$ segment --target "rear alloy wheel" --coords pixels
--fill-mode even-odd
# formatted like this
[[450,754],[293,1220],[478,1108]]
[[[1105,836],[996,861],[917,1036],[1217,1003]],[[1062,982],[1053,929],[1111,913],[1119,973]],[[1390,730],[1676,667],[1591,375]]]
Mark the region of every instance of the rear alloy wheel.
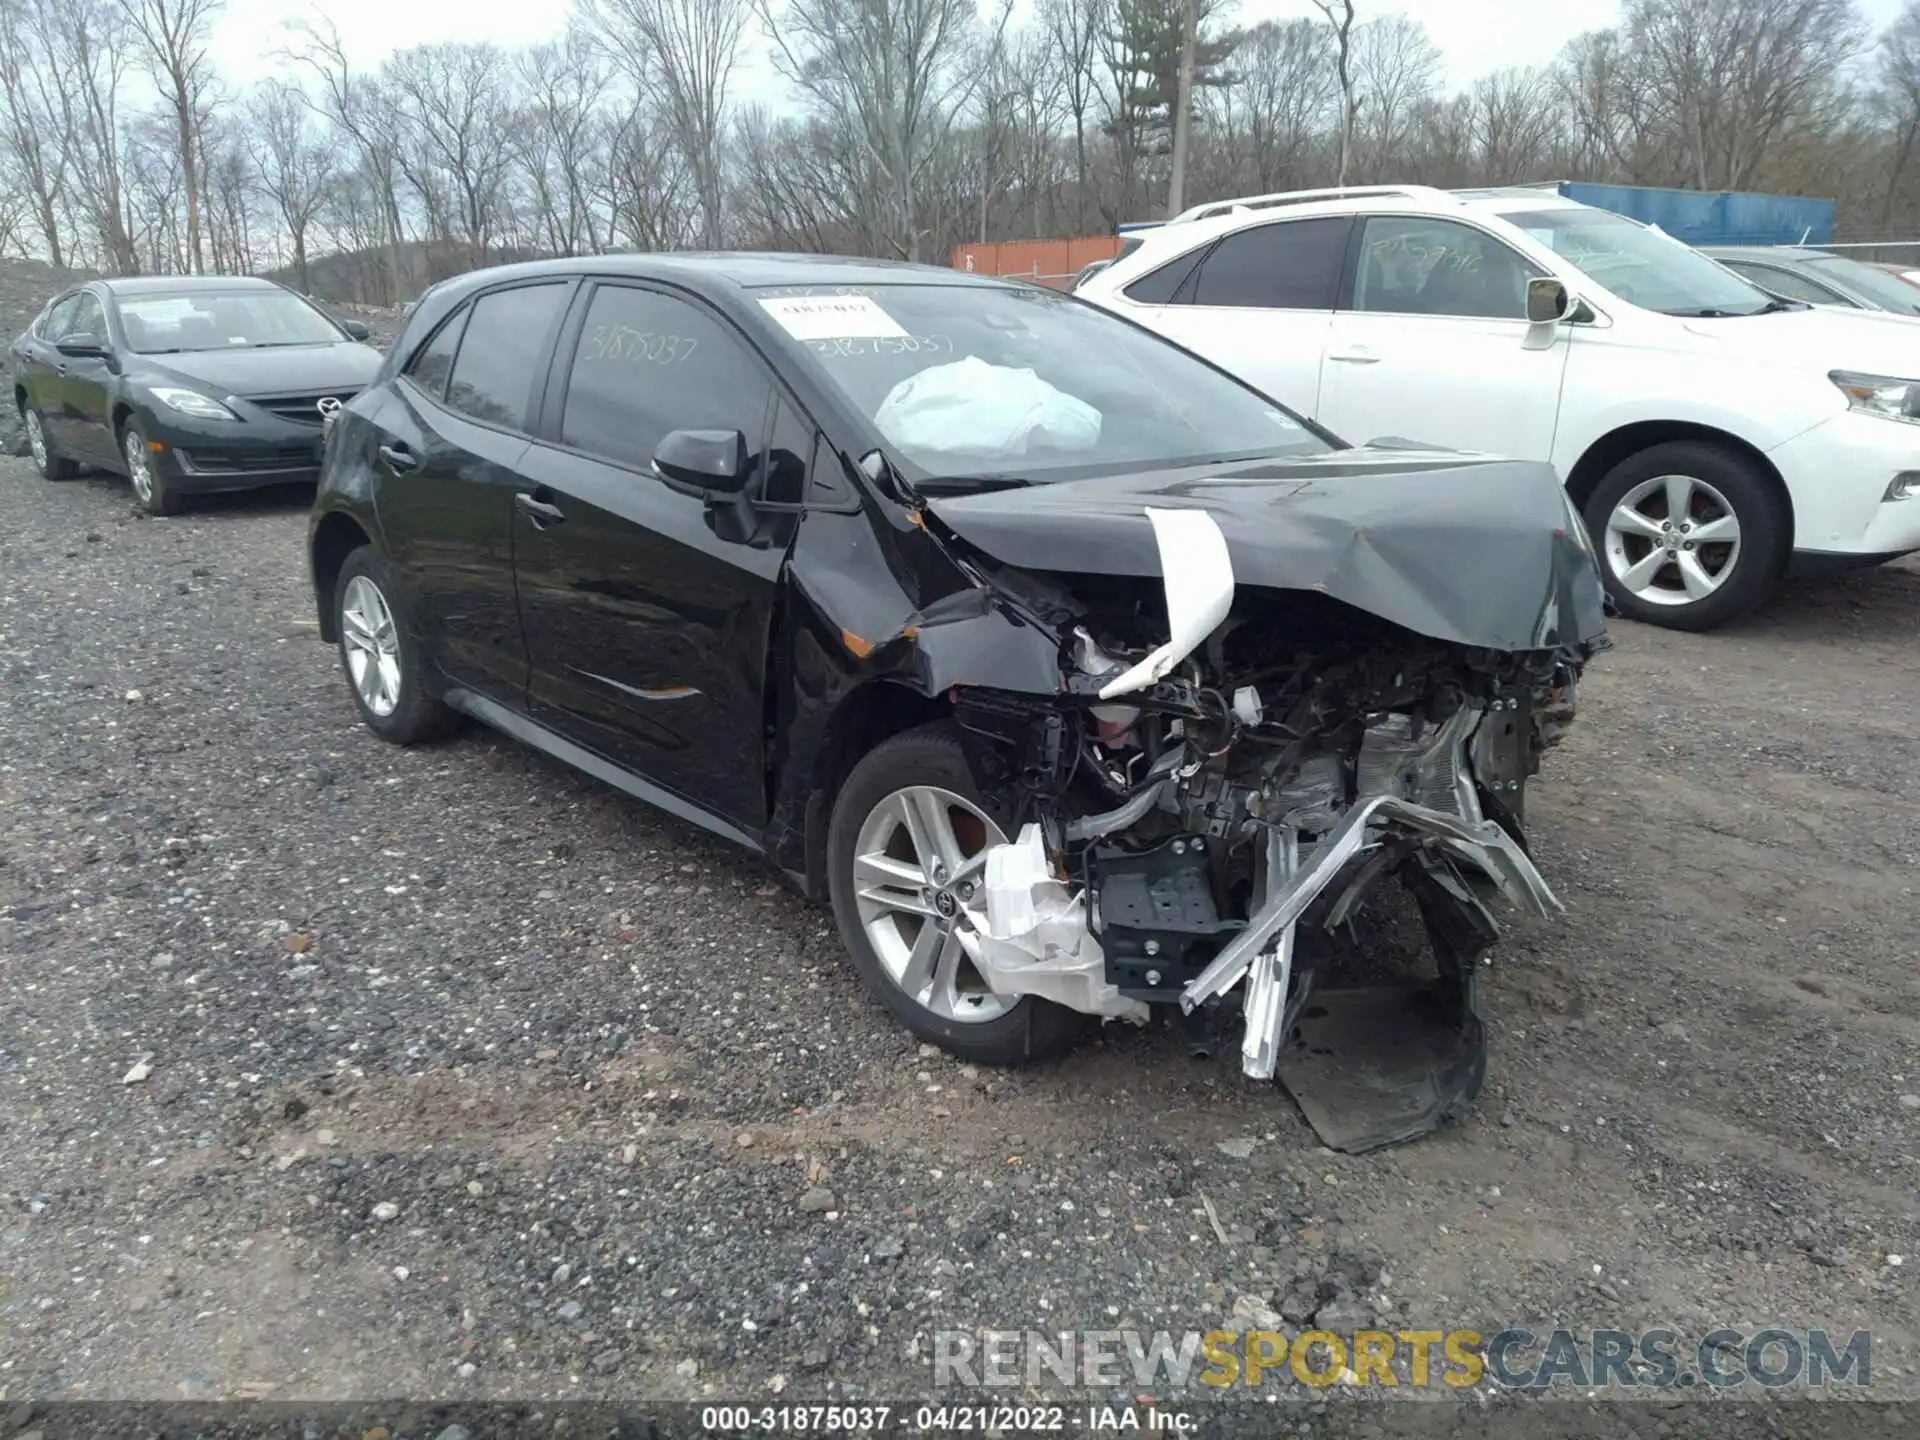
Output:
[[22,419],[31,454],[42,476],[49,481],[60,481],[70,479],[77,473],[78,467],[75,462],[54,453],[42,417],[36,408],[28,406],[23,408]]
[[454,714],[422,684],[416,649],[402,622],[395,591],[383,561],[370,546],[361,546],[346,558],[335,584],[333,617],[344,671],[363,721],[381,738],[403,746],[438,737],[453,728]]
[[986,853],[1006,840],[976,789],[953,727],[942,722],[895,736],[867,755],[847,779],[835,804],[828,842],[829,881],[838,925],[862,979],[881,1002],[915,1034],[966,1060],[1006,1065],[1054,1056],[1069,1048],[1084,1030],[1083,1016],[1034,997],[996,995],[974,964],[984,940],[980,930]]
[[154,459],[154,453],[140,421],[130,417],[123,426],[121,434],[122,455],[136,501],[147,515],[162,516],[177,514],[183,508],[181,497],[168,483]]
[[1621,612],[1630,618],[1675,629],[1706,630],[1759,606],[1782,569],[1787,528],[1781,501],[1755,464],[1709,443],[1683,442],[1653,447],[1622,462],[1602,480],[1589,499],[1585,519],[1601,561],[1603,579]]

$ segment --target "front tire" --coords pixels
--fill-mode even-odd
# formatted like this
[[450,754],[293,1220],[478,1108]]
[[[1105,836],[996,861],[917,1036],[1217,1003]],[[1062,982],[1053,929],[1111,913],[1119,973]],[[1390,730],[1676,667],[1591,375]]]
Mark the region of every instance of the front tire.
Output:
[[893,737],[868,754],[845,781],[835,805],[828,837],[828,874],[836,921],[861,978],[880,1002],[913,1033],[964,1060],[1000,1066],[1052,1058],[1069,1050],[1085,1029],[1085,1017],[1042,999],[993,995],[971,962],[969,950],[980,942],[964,908],[984,883],[985,850],[1005,840],[976,787],[952,725],[940,721]]
[[137,506],[147,515],[158,517],[178,514],[184,507],[184,500],[154,461],[154,453],[142,423],[137,417],[129,416],[122,425],[120,436],[121,452]]
[[21,417],[32,456],[40,473],[45,480],[56,482],[71,479],[78,473],[79,466],[73,461],[55,452],[42,415],[36,407],[24,404],[21,408]]
[[1599,558],[1603,580],[1621,614],[1641,622],[1687,631],[1705,631],[1761,606],[1784,570],[1791,533],[1791,511],[1770,477],[1753,461],[1712,443],[1685,441],[1656,445],[1620,461],[1601,481],[1586,502],[1585,521]]
[[338,573],[331,602],[343,669],[363,722],[380,738],[402,746],[438,738],[454,728],[454,714],[425,686],[417,647],[402,621],[397,592],[384,561],[370,545],[363,545],[349,554]]

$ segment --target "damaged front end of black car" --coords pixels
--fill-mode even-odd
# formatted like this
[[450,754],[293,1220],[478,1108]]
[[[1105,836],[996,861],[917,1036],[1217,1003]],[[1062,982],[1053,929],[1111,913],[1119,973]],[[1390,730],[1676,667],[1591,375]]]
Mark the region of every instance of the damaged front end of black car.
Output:
[[[1561,906],[1528,852],[1524,830],[1526,787],[1572,718],[1582,666],[1607,645],[1600,584],[1585,533],[1547,466],[1447,454],[1367,449],[1196,471],[915,494],[899,483],[921,542],[956,572],[961,584],[874,635],[846,639],[948,706],[978,805],[949,788],[914,786],[852,808],[896,817],[833,840],[850,862],[832,867],[835,908],[869,980],[919,1003],[892,1007],[920,1033],[966,1055],[969,1026],[1025,999],[1106,1021],[1148,1022],[1157,1008],[1189,1027],[1197,1050],[1237,1020],[1242,1071],[1256,1080],[1281,1079],[1327,1145],[1358,1152],[1427,1132],[1477,1095],[1487,1064],[1476,977],[1499,933],[1496,908],[1549,916]],[[834,590],[801,539],[792,574]],[[1043,1054],[1070,1029],[1056,1028],[1029,1049]]]

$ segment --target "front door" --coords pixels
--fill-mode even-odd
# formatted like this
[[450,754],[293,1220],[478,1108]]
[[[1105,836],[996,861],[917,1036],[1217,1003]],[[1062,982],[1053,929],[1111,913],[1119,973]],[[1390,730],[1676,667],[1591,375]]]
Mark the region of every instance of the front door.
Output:
[[[763,363],[723,319],[686,297],[630,284],[602,283],[587,298],[563,339],[543,435],[524,463],[513,537],[520,607],[532,667],[530,694],[534,717],[621,766],[753,832],[766,820],[764,689],[774,603],[792,532],[792,514],[757,516],[744,499],[716,503],[670,486],[649,470],[654,448],[675,429],[739,430],[753,459],[752,495],[764,484],[772,386]],[[812,433],[791,411],[775,447],[811,457]]]
[[1276,221],[1237,231],[1218,241],[1168,301],[1143,319],[1148,325],[1297,412],[1318,418],[1321,401],[1321,358],[1353,222],[1350,216]]
[[[66,453],[73,459],[96,463],[118,461],[117,444],[110,422],[109,388],[114,371],[106,359],[99,357],[70,357],[58,354],[55,361],[64,365],[62,396],[64,443]],[[113,346],[101,301],[91,292],[82,292],[65,331],[67,338],[88,336],[106,350]]]
[[512,551],[514,495],[522,486],[518,467],[530,448],[530,419],[543,391],[550,345],[573,287],[571,282],[542,282],[486,292],[447,319],[411,359],[398,384],[380,389],[368,418],[372,452],[361,461],[381,474],[377,506],[384,542],[401,590],[409,624],[428,658],[451,682],[518,709],[525,705],[528,666],[515,595]]
[[1387,436],[1544,462],[1551,458],[1571,331],[1562,325],[1548,349],[1527,350],[1526,291],[1528,278],[1545,273],[1497,238],[1462,222],[1427,217],[1365,216],[1349,306],[1336,313],[1327,332],[1320,419],[1340,437],[1356,444]]

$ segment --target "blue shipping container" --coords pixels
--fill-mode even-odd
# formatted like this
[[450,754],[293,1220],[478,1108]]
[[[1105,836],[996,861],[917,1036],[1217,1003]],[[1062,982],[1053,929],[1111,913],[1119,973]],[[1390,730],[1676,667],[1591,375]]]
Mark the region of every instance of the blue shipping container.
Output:
[[1662,231],[1690,245],[1825,245],[1833,239],[1835,208],[1833,200],[1734,192],[1712,193],[1562,181],[1555,188],[1563,197],[1658,226]]

